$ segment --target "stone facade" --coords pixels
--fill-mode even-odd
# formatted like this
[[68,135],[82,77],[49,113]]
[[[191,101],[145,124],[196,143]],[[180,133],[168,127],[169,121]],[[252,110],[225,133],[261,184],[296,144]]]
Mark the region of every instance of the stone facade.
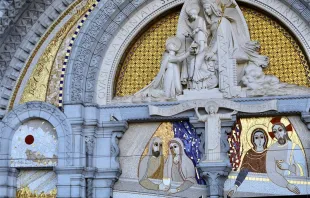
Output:
[[[293,87],[295,93],[267,95],[252,97],[225,97],[214,99],[206,94],[204,99],[194,93],[187,102],[182,99],[153,101],[145,99],[150,96],[141,96],[140,101],[136,102],[125,97],[121,100],[116,100],[113,95],[118,64],[130,44],[143,29],[153,20],[183,4],[185,0],[157,0],[153,1],[141,0],[109,0],[97,1],[93,10],[90,10],[74,38],[74,45],[70,44],[71,54],[67,58],[64,80],[64,89],[61,95],[62,109],[42,101],[32,101],[9,108],[9,102],[12,98],[17,80],[24,78],[21,73],[29,57],[33,55],[36,44],[41,40],[57,18],[75,1],[71,0],[37,1],[30,2],[26,1],[0,1],[0,75],[1,84],[0,101],[0,152],[1,156],[0,165],[0,197],[20,197],[18,183],[22,171],[27,171],[29,167],[13,167],[10,162],[12,138],[20,126],[31,120],[42,120],[49,123],[57,133],[57,165],[47,167],[39,166],[33,170],[48,170],[57,174],[57,197],[174,197],[174,193],[179,196],[189,197],[194,196],[223,197],[230,193],[239,172],[235,170],[230,153],[232,134],[238,132],[238,127],[242,119],[263,117],[271,123],[274,118],[282,117],[293,126],[291,139],[301,145],[305,158],[309,160],[310,114],[310,93],[308,88]],[[149,150],[151,141],[159,131],[161,122],[171,122],[170,134],[167,149],[165,166],[169,166],[169,152],[176,152],[171,146],[177,144],[184,147],[183,152],[189,148],[177,142],[183,138],[177,135],[175,123],[179,121],[186,122],[195,131],[196,151],[200,153],[195,165],[193,180],[185,170],[189,165],[179,168],[184,181],[194,181],[186,189],[182,189],[185,182],[181,184],[168,181],[170,190],[166,189],[165,178],[156,179],[149,177],[158,190],[150,190],[142,184],[140,169],[143,158]],[[253,6],[263,10],[283,23],[297,39],[308,58],[310,54],[310,2],[306,0],[241,0],[236,2]],[[278,190],[261,193],[246,189],[256,184],[244,182],[242,187],[234,189],[235,196],[266,196],[302,194],[310,193],[307,189],[310,185],[307,181],[309,170],[306,166],[304,177],[297,176],[297,165],[294,165],[295,177],[289,177],[288,184],[297,185],[282,188],[276,183],[272,183]],[[250,172],[248,178],[256,178],[261,189],[265,186],[258,181],[273,181],[271,177]],[[217,103],[217,110],[212,113],[206,108],[207,114],[203,115],[197,108],[207,107],[210,102]],[[270,126],[256,124],[270,134],[277,121]],[[190,165],[194,157],[183,153],[181,161],[188,158]],[[29,160],[44,160],[44,152]],[[210,148],[210,138],[218,143],[216,148]],[[209,150],[216,154],[216,160],[207,156],[211,155]],[[244,140],[235,141],[246,145],[247,136]],[[164,140],[168,133],[159,137]],[[241,155],[245,159],[245,152]],[[308,168],[310,162],[306,161]],[[247,129],[252,133],[253,129]]]

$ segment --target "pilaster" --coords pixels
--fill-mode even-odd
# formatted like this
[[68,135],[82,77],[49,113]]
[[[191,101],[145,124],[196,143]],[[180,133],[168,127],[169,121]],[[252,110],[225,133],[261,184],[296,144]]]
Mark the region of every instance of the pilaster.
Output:
[[229,159],[228,153],[229,149],[228,136],[227,134],[231,132],[236,120],[236,116],[232,116],[232,120],[226,120],[221,122],[220,151],[221,152],[220,157],[220,161],[207,161],[203,160],[199,162],[198,166],[197,166],[203,177],[207,183],[208,192],[209,198],[219,198],[224,196],[223,192],[224,186],[224,182],[227,180],[229,172],[231,171],[231,165]]
[[65,198],[69,197],[76,198],[84,198],[85,196],[85,185],[84,168],[82,167],[54,167],[54,171],[56,172],[57,176],[57,198]]
[[98,124],[95,134],[96,142],[94,149],[94,156],[96,156],[94,160],[94,167],[96,167],[96,171],[94,177],[92,181],[92,186],[93,190],[92,193],[94,197],[98,197],[109,198],[112,196],[112,190],[115,183],[118,179],[121,173],[119,162],[119,157],[120,151],[118,145],[119,140],[123,135],[123,133],[127,130],[128,126],[127,122],[123,121],[109,121]]
[[8,168],[4,167],[6,168],[0,168],[0,197],[5,197],[12,198],[16,197],[17,183],[18,170],[15,168]]

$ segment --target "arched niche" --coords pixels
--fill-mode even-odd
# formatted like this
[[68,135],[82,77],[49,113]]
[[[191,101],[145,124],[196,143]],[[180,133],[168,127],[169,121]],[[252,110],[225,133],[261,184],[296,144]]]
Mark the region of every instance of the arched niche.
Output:
[[[53,139],[57,140],[57,145],[55,145],[57,149],[57,166],[63,167],[72,165],[72,160],[71,156],[72,148],[72,136],[71,127],[67,120],[65,115],[58,109],[54,106],[50,104],[42,102],[29,102],[18,106],[8,113],[3,119],[0,123],[0,136],[1,138],[0,143],[1,165],[4,167],[10,167],[10,158],[12,146],[15,144],[12,144],[15,134],[18,134],[18,130],[22,128],[26,125],[35,121],[32,120],[40,120],[40,122],[49,123],[48,127],[56,131],[52,133],[58,136]],[[56,164],[52,162],[52,166],[55,166]]]
[[12,137],[10,153],[10,167],[19,167],[23,168],[32,167],[50,167],[57,166],[58,158],[58,141],[56,129],[48,122],[44,120],[40,119],[30,119],[19,126]]

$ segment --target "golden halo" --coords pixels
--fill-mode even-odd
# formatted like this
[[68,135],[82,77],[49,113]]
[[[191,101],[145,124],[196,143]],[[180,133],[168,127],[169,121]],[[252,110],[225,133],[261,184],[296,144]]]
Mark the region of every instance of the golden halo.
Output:
[[273,117],[268,124],[268,130],[266,131],[271,138],[274,139],[274,136],[272,134],[272,126],[277,123],[281,123],[285,126],[286,130],[288,133],[289,138],[291,138],[293,130],[292,124],[290,122],[287,117]]

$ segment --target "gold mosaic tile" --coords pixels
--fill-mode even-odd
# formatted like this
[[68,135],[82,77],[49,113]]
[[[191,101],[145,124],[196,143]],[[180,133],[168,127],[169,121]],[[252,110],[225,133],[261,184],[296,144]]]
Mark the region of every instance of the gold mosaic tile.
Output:
[[306,57],[299,46],[298,42],[294,38],[294,37],[275,20],[261,13],[249,8],[241,7],[242,10],[247,22],[252,40],[256,40],[260,42],[261,46],[261,54],[267,55],[270,59],[270,63],[268,67],[264,70],[265,74],[275,75],[283,82],[305,86],[309,86],[309,81],[310,77],[309,72],[309,66]]

